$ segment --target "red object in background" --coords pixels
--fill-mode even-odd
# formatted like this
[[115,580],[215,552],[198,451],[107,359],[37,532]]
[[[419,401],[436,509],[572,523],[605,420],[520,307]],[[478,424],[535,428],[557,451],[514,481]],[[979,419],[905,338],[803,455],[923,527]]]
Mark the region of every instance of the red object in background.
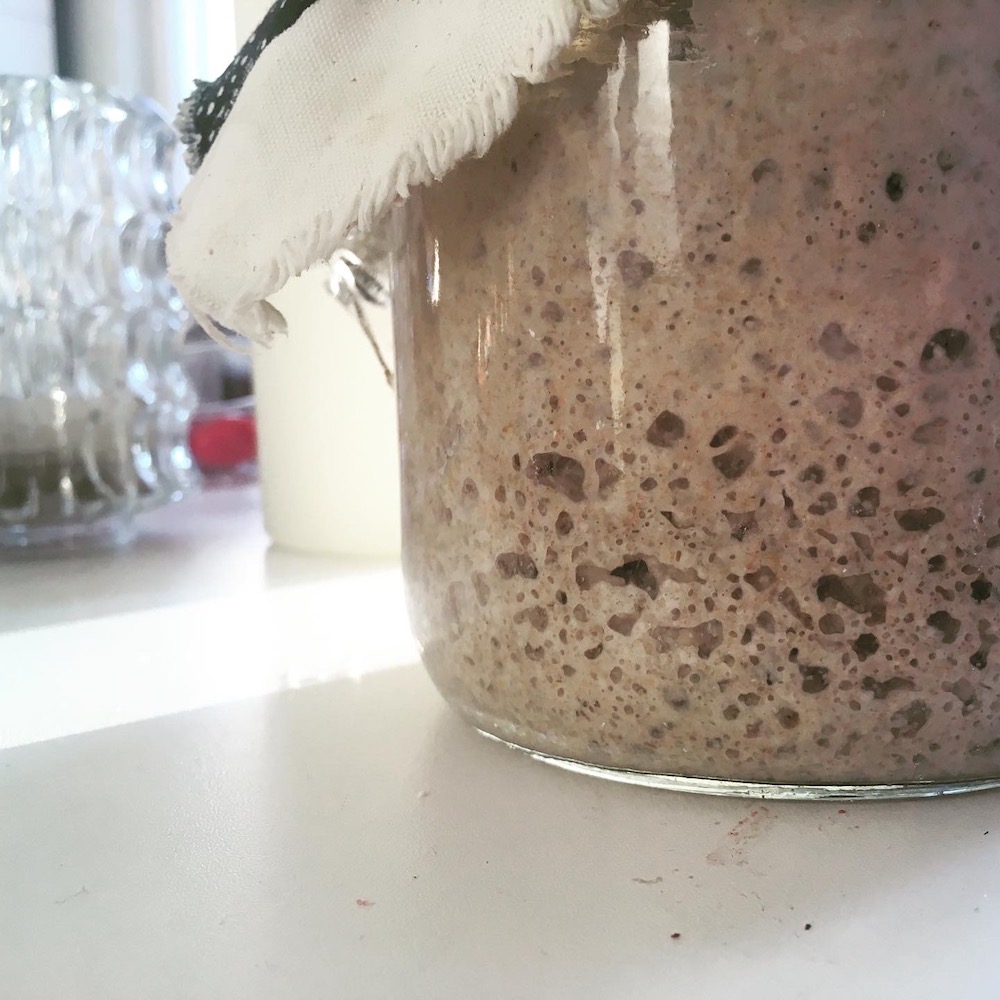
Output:
[[196,418],[190,430],[190,446],[194,459],[203,471],[219,471],[232,469],[257,459],[257,438],[254,414],[221,414]]

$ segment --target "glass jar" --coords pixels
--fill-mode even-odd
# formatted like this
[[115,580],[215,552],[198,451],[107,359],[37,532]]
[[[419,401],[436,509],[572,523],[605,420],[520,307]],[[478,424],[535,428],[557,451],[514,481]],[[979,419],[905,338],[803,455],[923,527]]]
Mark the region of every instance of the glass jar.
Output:
[[483,732],[567,766],[636,782],[722,793],[805,797],[918,795],[1000,785],[1000,573],[1000,357],[1000,125],[1000,8],[995,0],[638,0],[610,22],[585,24],[550,81],[525,90],[516,124],[488,153],[413,196],[399,222],[407,245],[395,275],[404,493],[405,564],[414,623],[428,670],[447,700]]
[[195,396],[181,364],[181,347],[190,321],[165,272],[164,239],[177,188],[178,141],[161,112],[145,99],[127,100],[89,84],[59,79],[0,76],[0,552],[73,549],[125,542],[134,534],[134,513],[179,498],[198,483],[186,438]]

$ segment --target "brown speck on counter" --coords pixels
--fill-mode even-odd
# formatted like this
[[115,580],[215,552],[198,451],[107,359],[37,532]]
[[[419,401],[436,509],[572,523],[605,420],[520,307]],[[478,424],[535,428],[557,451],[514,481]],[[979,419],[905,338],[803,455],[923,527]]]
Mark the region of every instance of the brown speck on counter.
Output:
[[376,906],[374,901],[358,898],[356,901],[356,905],[361,908],[370,908]]
[[811,923],[807,923],[803,926],[805,931],[809,931],[811,930],[813,925]]
[[682,937],[680,932],[673,932],[671,935],[671,939],[674,940],[678,940]]
[[748,863],[750,851],[757,839],[766,835],[774,824],[774,815],[768,807],[762,805],[751,810],[728,831],[726,839],[706,856],[707,864],[721,866],[732,864],[743,867]]

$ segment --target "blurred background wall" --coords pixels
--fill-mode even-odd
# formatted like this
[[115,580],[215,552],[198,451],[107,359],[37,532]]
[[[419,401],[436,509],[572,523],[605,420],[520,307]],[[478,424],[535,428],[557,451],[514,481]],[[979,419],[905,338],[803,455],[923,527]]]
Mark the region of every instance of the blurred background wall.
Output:
[[59,70],[64,75],[114,87],[127,93],[141,93],[154,98],[172,115],[179,102],[190,93],[193,79],[216,77],[229,62],[235,49],[235,13],[232,0],[55,0]]
[[54,20],[55,12],[52,0],[0,0],[0,73],[24,75],[44,75],[52,72],[56,65],[56,41]]

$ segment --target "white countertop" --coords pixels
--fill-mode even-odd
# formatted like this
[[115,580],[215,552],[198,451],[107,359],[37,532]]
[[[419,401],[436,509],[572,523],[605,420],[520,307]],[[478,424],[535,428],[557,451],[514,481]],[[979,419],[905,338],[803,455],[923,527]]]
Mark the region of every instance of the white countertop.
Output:
[[475,736],[451,716],[417,666],[405,624],[399,570],[268,552],[251,491],[206,495],[145,519],[149,535],[132,551],[113,557],[0,567],[0,903],[0,996],[5,1000],[323,1000],[330,998],[637,998],[987,998],[1000,995],[1000,794],[878,805],[751,803],[646,791],[559,772]]

